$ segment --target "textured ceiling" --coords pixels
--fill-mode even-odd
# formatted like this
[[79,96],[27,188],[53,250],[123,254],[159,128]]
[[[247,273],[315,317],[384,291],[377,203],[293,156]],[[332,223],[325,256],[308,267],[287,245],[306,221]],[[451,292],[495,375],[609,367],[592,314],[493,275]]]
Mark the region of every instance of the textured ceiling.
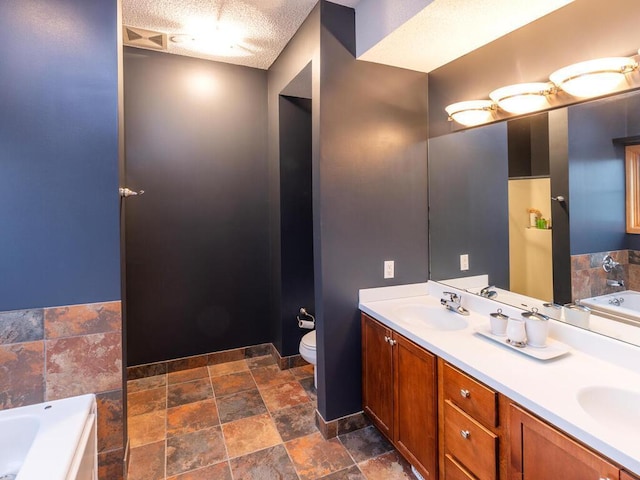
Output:
[[[265,69],[269,68],[316,4],[318,0],[123,0],[123,25],[151,30],[167,34],[167,51],[171,53],[208,59]],[[360,0],[343,0],[334,2],[353,7]],[[183,43],[173,43],[170,38],[175,35],[182,35]]]
[[[268,69],[319,0],[123,0],[123,25],[166,34],[167,51],[171,53],[219,61],[264,69]],[[431,2],[420,12],[361,55],[359,59],[427,72],[445,64],[574,0],[436,0]],[[391,9],[389,16],[400,0],[330,0],[336,3],[356,8],[357,16],[360,2],[386,2]],[[367,19],[367,25],[383,27],[387,18]],[[176,44],[172,38],[183,41]],[[155,48],[151,43],[146,48]]]
[[387,36],[381,41],[359,57],[359,59],[425,72],[429,72],[541,17],[573,1],[566,0],[435,0],[416,15]]

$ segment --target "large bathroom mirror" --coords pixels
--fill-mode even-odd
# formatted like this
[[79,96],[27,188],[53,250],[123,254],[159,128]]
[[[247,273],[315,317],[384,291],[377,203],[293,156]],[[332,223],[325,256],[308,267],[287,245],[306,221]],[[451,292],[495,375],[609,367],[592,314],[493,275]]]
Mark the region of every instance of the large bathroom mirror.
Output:
[[[625,161],[634,145],[640,144],[640,91],[632,91],[529,116],[447,134],[429,139],[430,279],[440,281],[478,276],[477,285],[467,281],[468,291],[478,294],[484,286],[495,285],[493,299],[522,308],[534,306],[527,298],[559,304],[596,299],[608,303],[605,295],[612,294],[614,302],[625,291],[640,291],[640,235],[626,233]],[[635,338],[590,322],[591,329],[640,345],[640,327]],[[631,315],[610,314],[628,325],[640,326]],[[462,270],[461,255],[468,255],[468,269]],[[608,254],[612,259],[607,272],[603,263]]]

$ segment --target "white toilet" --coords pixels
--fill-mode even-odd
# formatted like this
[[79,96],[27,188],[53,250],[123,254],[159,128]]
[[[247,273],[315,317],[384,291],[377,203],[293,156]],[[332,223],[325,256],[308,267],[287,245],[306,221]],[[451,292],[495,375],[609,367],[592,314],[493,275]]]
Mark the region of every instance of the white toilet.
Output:
[[300,342],[299,349],[300,354],[303,359],[308,362],[314,366],[314,385],[317,389],[317,370],[316,366],[317,364],[316,341],[316,331],[314,330],[309,332],[303,336]]

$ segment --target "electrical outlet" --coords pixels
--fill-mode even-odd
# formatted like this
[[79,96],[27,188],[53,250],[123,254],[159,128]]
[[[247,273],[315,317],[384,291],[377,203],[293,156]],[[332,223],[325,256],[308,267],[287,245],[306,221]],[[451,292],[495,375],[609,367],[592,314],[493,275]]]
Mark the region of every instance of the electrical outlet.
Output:
[[394,261],[384,261],[384,278],[387,279],[394,278]]
[[460,255],[460,269],[461,271],[465,271],[469,270],[469,255],[467,254],[464,254]]

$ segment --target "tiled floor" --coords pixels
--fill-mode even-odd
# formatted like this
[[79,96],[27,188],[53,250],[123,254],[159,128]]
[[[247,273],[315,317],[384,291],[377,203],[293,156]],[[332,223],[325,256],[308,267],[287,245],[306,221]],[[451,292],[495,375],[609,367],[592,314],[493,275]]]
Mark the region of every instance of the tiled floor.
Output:
[[413,479],[409,466],[373,426],[326,441],[315,427],[314,416],[316,401],[312,366],[280,371],[271,356],[265,356],[128,381],[128,424],[131,446],[129,480],[316,480],[380,480]]

